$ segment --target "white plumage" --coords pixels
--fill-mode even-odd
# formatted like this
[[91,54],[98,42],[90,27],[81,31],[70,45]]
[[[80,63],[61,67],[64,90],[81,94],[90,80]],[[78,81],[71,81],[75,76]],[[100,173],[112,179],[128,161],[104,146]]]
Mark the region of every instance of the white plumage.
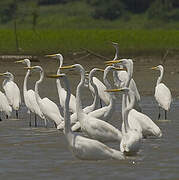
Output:
[[0,111],[5,113],[5,116],[6,114],[9,118],[10,117],[12,112],[12,108],[9,104],[7,98],[4,93],[3,94],[0,90]]
[[65,107],[64,120],[65,118],[65,130],[64,132],[69,146],[74,156],[80,159],[85,160],[104,160],[111,159],[120,160],[125,158],[121,152],[111,148],[104,144],[96,140],[87,138],[72,132],[71,130],[70,123],[69,106],[70,92],[69,85],[67,79],[65,75],[63,75],[65,82],[67,90],[66,102]]

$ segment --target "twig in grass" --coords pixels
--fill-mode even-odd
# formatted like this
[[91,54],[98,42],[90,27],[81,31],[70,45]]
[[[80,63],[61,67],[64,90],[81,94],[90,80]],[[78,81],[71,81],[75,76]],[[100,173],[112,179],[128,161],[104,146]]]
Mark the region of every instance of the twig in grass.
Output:
[[83,50],[84,50],[88,53],[97,57],[101,59],[107,60],[111,59],[109,58],[94,52],[90,50],[85,48],[80,48]]
[[166,63],[167,57],[170,52],[169,49],[167,49],[161,60],[162,64],[164,65]]

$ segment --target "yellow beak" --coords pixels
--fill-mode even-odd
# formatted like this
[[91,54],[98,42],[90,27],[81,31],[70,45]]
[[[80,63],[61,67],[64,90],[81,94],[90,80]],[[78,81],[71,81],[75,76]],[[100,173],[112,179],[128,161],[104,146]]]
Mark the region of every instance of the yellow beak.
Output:
[[0,76],[4,76],[4,73],[0,73]]
[[15,61],[15,63],[21,63],[25,61],[23,60],[17,60],[19,61]]
[[62,74],[57,75],[53,74],[55,75],[48,75],[45,77],[50,78],[57,78],[65,76]]
[[29,70],[34,69],[34,66],[30,66],[32,67],[24,67],[24,68]]
[[70,66],[63,66],[59,68],[61,69],[70,69],[76,67],[72,65],[68,65]]
[[157,67],[153,67],[149,69],[156,70],[157,70]]
[[121,88],[119,89],[108,89],[104,91],[106,92],[116,92],[123,91],[123,89]]
[[105,61],[105,64],[112,64],[119,63],[123,61],[122,59],[118,60],[115,60]]
[[44,57],[55,57],[56,55],[57,54],[53,54],[51,55],[47,55]]

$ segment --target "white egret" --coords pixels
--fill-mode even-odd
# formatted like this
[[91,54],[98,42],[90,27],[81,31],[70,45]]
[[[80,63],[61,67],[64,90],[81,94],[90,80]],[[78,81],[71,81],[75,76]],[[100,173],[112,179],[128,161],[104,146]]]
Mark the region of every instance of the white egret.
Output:
[[[162,133],[159,127],[146,115],[142,113],[137,111],[136,105],[135,100],[136,102],[136,98],[135,96],[134,107],[130,112],[128,119],[128,121],[130,128],[133,128],[139,130],[137,131],[141,131],[144,137],[151,136],[161,137],[162,135]],[[128,60],[130,59],[126,60],[119,60],[115,62],[119,63],[123,62],[122,63],[127,69],[127,78],[124,85],[125,87],[129,87],[130,89],[130,82],[132,78],[133,67],[132,60]],[[130,97],[128,97],[125,95],[123,95],[123,100],[124,98],[126,102],[125,103],[129,103]],[[122,111],[124,111],[125,105],[125,104],[122,107]],[[122,125],[122,129],[124,129],[124,122]],[[133,89],[130,90],[135,94],[133,91]]]
[[[4,93],[3,94],[0,90],[0,112],[4,112],[7,118],[9,118],[10,117],[12,112],[12,108],[9,104],[7,98]],[[2,119],[0,115],[0,117],[0,122]]]
[[2,85],[6,95],[7,99],[9,103],[13,108],[16,112],[16,118],[18,118],[18,112],[21,102],[20,90],[19,89],[17,85],[14,81],[14,77],[12,73],[8,72],[4,72],[6,73],[1,73],[0,76],[2,76],[6,79],[4,80]]
[[141,108],[139,103],[140,101],[140,95],[137,89],[137,87],[135,83],[135,82],[132,77],[133,73],[133,63],[132,59],[120,59],[122,60],[117,60],[107,61],[107,62],[109,65],[113,64],[114,66],[118,65],[124,67],[128,68],[127,69],[127,73],[126,71],[113,72],[115,73],[119,73],[117,74],[118,75],[112,74],[116,76],[114,76],[114,81],[118,82],[118,85],[117,86],[121,88],[122,87],[126,87],[125,84],[128,78],[128,73],[130,73],[131,79],[129,82],[129,88],[134,92],[136,100],[135,103],[134,109],[136,109],[136,110],[141,112]]
[[[89,115],[93,117],[98,118],[105,121],[109,120],[112,116],[115,110],[115,98],[113,94],[109,93],[110,101],[109,105],[103,107],[94,111],[90,112]],[[118,67],[118,69],[113,66],[109,66],[105,68],[104,73],[103,80],[105,84],[105,85],[109,90],[111,87],[111,86],[107,79],[107,75],[110,70],[114,70],[112,71],[118,70],[122,70],[124,69],[119,69]]]
[[[91,70],[89,74],[89,87],[93,87],[91,89],[95,90],[94,91],[94,99],[92,104],[83,108],[84,113],[88,114],[89,113],[97,109],[99,102],[99,98],[98,91],[96,86],[93,82],[93,78],[96,71],[104,71],[104,70],[97,68],[95,68]],[[73,125],[72,127],[72,131],[77,131],[80,127],[80,123],[77,118],[77,112],[73,113],[70,117],[71,121],[70,121],[72,125],[74,124],[74,127]],[[64,127],[64,122],[63,122],[59,125],[58,129],[63,129]]]
[[[64,109],[66,96],[66,91],[61,85],[60,79],[56,79],[57,88],[59,97],[60,104],[63,109]],[[63,64],[63,57],[59,52],[58,54],[46,55],[46,57],[51,57],[55,58],[59,60],[59,67],[57,71],[57,75],[60,74],[60,68]],[[74,95],[72,94],[71,94],[69,106],[71,112],[74,113],[76,112],[76,99]]]
[[[57,126],[63,121],[63,117],[62,117],[58,108],[56,104],[52,101],[46,97],[42,99],[41,98],[39,94],[38,88],[39,84],[43,81],[44,76],[44,72],[41,66],[31,66],[33,67],[28,67],[26,68],[31,70],[31,69],[35,71],[38,71],[40,74],[40,78],[37,82],[36,80],[35,89],[35,94],[36,100],[39,106],[41,111],[46,118],[52,120],[52,122],[53,120],[56,126]],[[45,126],[47,127],[46,119],[45,120]]]
[[159,65],[155,67],[150,68],[154,70],[159,70],[160,72],[160,76],[158,78],[155,89],[155,95],[154,95],[157,102],[159,106],[159,112],[158,119],[160,119],[160,107],[164,109],[165,111],[165,119],[167,119],[167,111],[169,111],[172,99],[171,93],[168,87],[163,83],[161,83],[163,77],[164,71],[164,69],[162,65]]
[[61,77],[64,81],[66,86],[67,91],[67,95],[66,97],[64,114],[65,126],[64,132],[69,146],[74,156],[82,160],[106,160],[111,159],[120,160],[125,158],[123,154],[121,152],[111,148],[104,144],[96,140],[87,138],[80,135],[72,132],[71,127],[69,109],[70,93],[70,89],[68,81],[65,75],[63,74],[59,74],[61,75],[56,75],[57,78]]
[[85,71],[83,67],[79,64],[73,64],[75,65],[61,67],[61,69],[74,69],[80,72],[81,76],[81,78],[80,82],[77,87],[76,96],[76,102],[77,116],[81,126],[82,131],[90,137],[90,138],[98,140],[104,142],[118,141],[119,143],[121,140],[121,132],[116,128],[110,124],[102,120],[92,117],[85,113],[84,112],[82,108],[81,96],[81,92],[83,85],[84,87],[85,79]]
[[[88,85],[90,90],[91,90],[92,95],[93,93],[92,89],[93,91],[94,89],[94,99],[92,104],[84,108],[83,107],[83,112],[87,114],[88,114],[94,111],[98,108],[99,102],[100,100],[97,87],[96,86],[93,81],[94,79],[95,72],[100,71],[104,72],[104,70],[99,68],[93,68],[90,72],[88,76],[89,78],[88,77],[89,81],[89,85]],[[72,131],[77,131],[81,126],[80,127],[80,123],[78,120],[74,126],[72,126]],[[74,122],[74,117],[72,114],[71,119],[71,121]],[[77,118],[77,113],[75,113],[76,115],[76,120]]]
[[138,152],[141,145],[142,133],[142,132],[134,128],[129,126],[128,118],[129,118],[130,113],[133,108],[135,100],[135,96],[133,92],[128,88],[123,88],[121,89],[117,89],[105,90],[108,92],[118,92],[120,91],[124,93],[123,95],[126,97],[127,96],[125,95],[130,96],[130,103],[129,103],[126,108],[126,101],[124,97],[123,99],[122,106],[124,106],[125,107],[122,113],[122,116],[124,125],[124,129],[122,129],[122,137],[120,145],[120,149],[122,153],[123,152],[127,154],[134,154]]
[[[34,113],[35,115],[35,128],[37,125],[37,119],[36,115],[37,115],[41,118],[44,119],[45,117],[44,118],[43,114],[40,109],[39,105],[38,105],[35,97],[35,93],[34,90],[31,89],[27,90],[27,80],[29,77],[30,73],[30,69],[28,69],[25,76],[24,81],[23,88],[23,92],[25,104],[28,110],[28,112],[30,116],[29,126],[31,126],[31,113]],[[30,67],[31,65],[31,63],[29,59],[25,59],[23,60],[15,61],[15,63],[22,63],[27,65],[27,67]]]

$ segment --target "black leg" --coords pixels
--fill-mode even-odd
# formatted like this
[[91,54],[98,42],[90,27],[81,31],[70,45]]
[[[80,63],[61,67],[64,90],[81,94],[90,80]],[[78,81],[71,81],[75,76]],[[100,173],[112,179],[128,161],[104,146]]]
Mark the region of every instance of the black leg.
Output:
[[35,113],[35,127],[37,127],[37,117]]
[[16,110],[16,117],[18,120],[18,110]]
[[167,111],[165,109],[165,121],[167,118]]
[[103,107],[102,104],[102,100],[100,98],[100,107],[102,108]]
[[6,117],[7,120],[9,118],[7,114]]
[[0,121],[2,121],[1,115],[1,111],[0,114]]
[[159,120],[161,115],[160,112],[160,106],[159,109],[158,120]]
[[54,125],[56,129],[57,127],[57,125],[54,121]]
[[31,111],[29,115],[30,118],[29,123],[30,128],[31,126]]

